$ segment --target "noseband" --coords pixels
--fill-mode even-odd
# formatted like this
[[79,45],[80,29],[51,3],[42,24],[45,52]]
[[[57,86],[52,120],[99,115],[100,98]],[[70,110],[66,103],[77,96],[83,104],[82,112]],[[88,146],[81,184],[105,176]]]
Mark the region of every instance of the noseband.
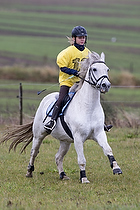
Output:
[[[105,62],[103,61],[95,61],[90,65],[89,70],[89,79],[87,80],[79,76],[79,78],[83,80],[88,83],[95,88],[100,89],[100,87],[104,79],[107,78],[107,79],[110,83],[108,76],[107,75],[103,75],[97,79],[94,74],[93,71],[91,73],[91,65],[95,64],[96,63],[104,63],[105,65]],[[100,85],[98,85],[98,83],[101,79]],[[94,81],[93,79],[94,77]]]

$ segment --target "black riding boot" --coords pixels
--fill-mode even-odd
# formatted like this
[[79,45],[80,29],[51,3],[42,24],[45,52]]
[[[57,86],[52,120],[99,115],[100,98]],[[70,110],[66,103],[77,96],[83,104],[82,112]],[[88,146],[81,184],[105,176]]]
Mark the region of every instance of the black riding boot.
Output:
[[108,132],[110,131],[113,126],[114,125],[104,125],[104,130]]
[[54,108],[52,115],[51,120],[44,125],[44,127],[46,130],[49,135],[55,127],[56,126],[56,122],[60,112],[61,108],[60,107],[56,105]]

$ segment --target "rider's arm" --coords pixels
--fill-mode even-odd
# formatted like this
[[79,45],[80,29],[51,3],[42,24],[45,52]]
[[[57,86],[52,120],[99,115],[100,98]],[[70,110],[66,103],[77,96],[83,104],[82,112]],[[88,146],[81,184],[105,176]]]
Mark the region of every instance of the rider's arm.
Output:
[[78,71],[76,70],[65,67],[61,67],[60,69],[61,71],[70,75],[75,75],[75,77],[78,73]]

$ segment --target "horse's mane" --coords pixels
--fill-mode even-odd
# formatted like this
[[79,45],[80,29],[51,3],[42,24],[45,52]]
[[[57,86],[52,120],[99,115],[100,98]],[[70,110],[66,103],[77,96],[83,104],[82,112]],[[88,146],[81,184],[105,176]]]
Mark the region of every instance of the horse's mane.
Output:
[[81,79],[76,89],[76,93],[79,89],[81,89],[82,86],[84,81],[83,79],[85,79],[86,74],[89,67],[94,61],[98,61],[102,58],[97,53],[92,51],[92,52],[89,53],[87,58],[80,62],[80,69],[79,73],[80,77],[84,78],[82,79]]

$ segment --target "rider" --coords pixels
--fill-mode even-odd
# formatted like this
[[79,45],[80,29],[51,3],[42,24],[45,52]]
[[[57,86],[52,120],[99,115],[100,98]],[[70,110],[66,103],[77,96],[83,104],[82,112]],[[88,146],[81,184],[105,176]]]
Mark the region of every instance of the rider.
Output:
[[[86,29],[82,26],[77,26],[72,29],[72,40],[74,42],[70,44],[72,45],[68,47],[60,52],[57,57],[57,64],[60,68],[59,77],[60,88],[59,97],[54,107],[54,108],[51,119],[48,123],[44,125],[44,127],[49,135],[54,128],[56,124],[57,119],[62,108],[62,103],[64,99],[67,95],[69,91],[70,87],[71,87],[77,82],[80,80],[78,76],[79,76],[79,62],[88,57],[88,53],[91,51],[84,45],[86,45],[87,37],[87,33]],[[105,131],[109,131],[112,126],[111,127],[105,126]],[[75,75],[73,77],[69,76],[71,75]]]

